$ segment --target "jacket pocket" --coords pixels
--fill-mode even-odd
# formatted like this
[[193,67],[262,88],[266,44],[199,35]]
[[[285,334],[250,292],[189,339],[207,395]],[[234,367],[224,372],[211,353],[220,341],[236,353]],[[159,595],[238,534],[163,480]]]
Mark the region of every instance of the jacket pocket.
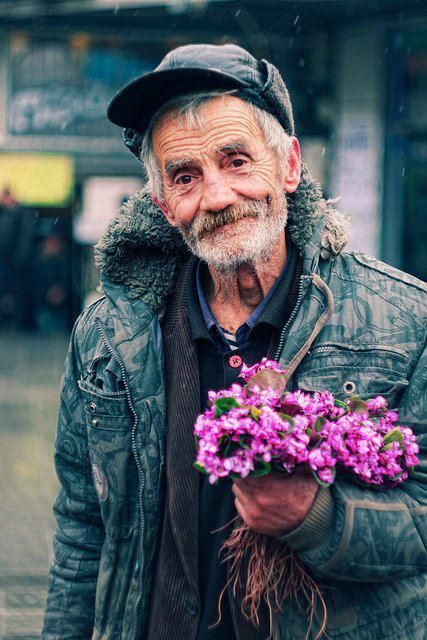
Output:
[[[138,473],[134,461],[132,449],[132,438],[133,416],[129,408],[126,392],[102,393],[86,380],[79,380],[79,386],[83,397],[89,453],[92,471],[92,479],[99,501],[102,518],[107,536],[114,540],[128,537],[132,531],[137,513],[137,499],[139,483]],[[140,415],[141,421],[149,418],[145,415]]]
[[329,343],[320,345],[312,349],[303,361],[295,374],[293,383],[295,388],[299,388],[305,391],[329,391],[339,399],[344,400],[353,395],[366,399],[381,395],[387,400],[390,409],[398,407],[402,395],[408,384],[408,372],[409,360],[404,353],[381,345],[358,348],[340,344]]

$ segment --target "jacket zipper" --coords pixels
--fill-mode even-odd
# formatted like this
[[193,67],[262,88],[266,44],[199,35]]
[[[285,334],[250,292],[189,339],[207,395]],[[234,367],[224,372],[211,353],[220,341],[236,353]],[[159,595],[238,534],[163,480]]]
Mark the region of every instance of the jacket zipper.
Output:
[[312,350],[311,350],[308,352],[309,354],[326,352],[338,350],[331,346],[323,346],[321,347],[317,347]]
[[342,346],[338,345],[335,346],[325,345],[317,347],[313,348],[309,353],[311,354],[327,352],[338,352],[343,351],[345,352],[349,351],[356,354],[363,354],[367,352],[372,353],[377,353],[383,355],[385,353],[389,353],[405,356],[392,348],[384,347],[380,347],[360,349]]
[[[138,471],[140,478],[139,503],[140,527],[139,549],[140,553],[140,565],[138,585],[141,581],[145,562],[143,542],[145,530],[145,518],[143,508],[143,494],[145,487],[145,474],[140,462],[137,454],[136,431],[138,420],[138,415],[134,407],[127,380],[126,370],[123,363],[112,347],[105,333],[101,322],[99,318],[95,318],[95,324],[108,351],[116,361],[120,368],[122,373],[122,378],[128,403],[134,418],[131,434],[131,446],[133,455]],[[133,635],[134,640],[138,639],[138,611],[143,592],[140,588],[137,598],[135,608],[135,624],[134,622],[135,631]]]
[[290,316],[283,327],[281,332],[277,349],[273,359],[276,361],[278,361],[283,348],[287,330],[290,325],[294,319],[299,308],[301,303],[302,297],[302,293],[304,282],[302,281],[310,276],[300,276],[299,289],[298,296],[293,310]]

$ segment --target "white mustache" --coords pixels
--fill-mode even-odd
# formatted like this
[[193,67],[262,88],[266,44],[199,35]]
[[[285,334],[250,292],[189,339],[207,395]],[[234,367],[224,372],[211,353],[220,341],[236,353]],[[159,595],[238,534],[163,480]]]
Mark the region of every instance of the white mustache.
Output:
[[209,233],[227,224],[246,218],[258,218],[263,214],[268,213],[268,205],[262,201],[257,200],[255,201],[246,201],[235,205],[231,205],[215,213],[208,213],[204,212],[197,217],[186,229],[188,234],[197,239],[201,239]]

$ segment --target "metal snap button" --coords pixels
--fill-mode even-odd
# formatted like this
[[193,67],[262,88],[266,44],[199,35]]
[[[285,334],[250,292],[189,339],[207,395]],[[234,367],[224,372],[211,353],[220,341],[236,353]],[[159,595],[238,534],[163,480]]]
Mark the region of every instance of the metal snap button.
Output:
[[345,382],[344,381],[343,389],[345,393],[350,394],[354,393],[356,389],[356,386],[354,382],[349,380]]
[[87,406],[88,411],[92,413],[95,413],[97,409],[97,405],[93,402],[90,402]]
[[91,421],[92,426],[94,427],[98,427],[99,423],[99,419],[97,418],[93,418]]

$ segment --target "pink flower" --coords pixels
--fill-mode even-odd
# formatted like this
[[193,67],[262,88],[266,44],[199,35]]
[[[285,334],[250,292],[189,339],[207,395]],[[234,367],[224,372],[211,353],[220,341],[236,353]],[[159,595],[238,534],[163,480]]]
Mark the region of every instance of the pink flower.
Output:
[[369,412],[374,414],[379,413],[385,413],[387,410],[387,402],[382,396],[378,396],[374,398],[366,401],[367,408]]
[[[326,391],[309,394],[299,390],[282,393],[270,388],[248,388],[235,383],[231,388],[209,393],[208,409],[196,420],[194,431],[198,443],[197,466],[208,474],[211,484],[224,477],[245,477],[271,463],[291,474],[301,464],[311,470],[321,482],[332,484],[336,473],[347,472],[364,483],[384,488],[397,485],[408,477],[408,470],[418,462],[419,447],[411,428],[397,425],[398,417],[396,412],[388,411],[385,399],[379,396],[366,402],[367,411],[353,413],[335,402],[333,395]],[[242,378],[247,382],[260,370],[269,369],[283,373],[277,362],[264,359],[259,363],[242,369]]]

